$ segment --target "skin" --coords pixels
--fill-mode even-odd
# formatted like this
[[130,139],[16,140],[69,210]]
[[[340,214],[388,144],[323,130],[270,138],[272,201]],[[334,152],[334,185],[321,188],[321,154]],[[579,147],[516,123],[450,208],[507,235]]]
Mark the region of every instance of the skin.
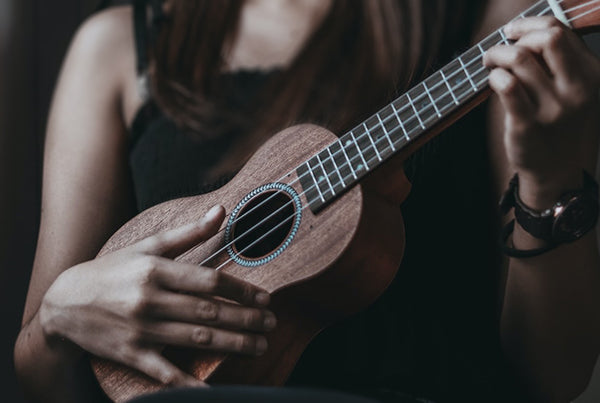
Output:
[[[78,31],[65,62],[53,102],[47,134],[44,168],[41,229],[22,328],[15,349],[17,372],[32,401],[89,401],[89,372],[84,351],[124,363],[166,383],[176,385],[201,385],[160,356],[161,345],[172,344],[258,355],[267,348],[262,334],[276,326],[276,320],[267,309],[269,298],[263,290],[220,273],[175,262],[173,257],[214,234],[225,213],[218,206],[200,222],[149,238],[123,250],[95,259],[97,252],[112,233],[133,214],[133,198],[127,163],[127,129],[142,102],[137,92],[130,8],[117,8],[93,17]],[[533,18],[515,24],[505,33],[518,42],[513,47],[499,46],[489,51],[484,61],[491,70],[490,84],[496,95],[490,104],[488,123],[497,193],[502,191],[515,171],[521,177],[520,196],[532,209],[551,207],[563,191],[580,188],[582,168],[594,173],[599,127],[597,119],[600,62],[584,47],[580,39],[550,18]],[[600,348],[600,264],[594,231],[583,238],[537,258],[505,261],[506,281],[501,291],[501,335],[507,355],[537,401],[569,402],[585,388]],[[231,68],[288,65],[323,14],[323,1],[284,1],[278,10],[268,1],[253,0],[244,8],[242,28],[227,65]],[[500,25],[533,2],[522,0],[493,0],[481,25],[479,36]],[[529,249],[541,243],[517,226],[513,238],[515,248]],[[258,16],[271,13],[275,21],[268,31],[261,30]],[[275,49],[257,57],[247,49]],[[221,296],[238,302],[239,306],[213,299]]]

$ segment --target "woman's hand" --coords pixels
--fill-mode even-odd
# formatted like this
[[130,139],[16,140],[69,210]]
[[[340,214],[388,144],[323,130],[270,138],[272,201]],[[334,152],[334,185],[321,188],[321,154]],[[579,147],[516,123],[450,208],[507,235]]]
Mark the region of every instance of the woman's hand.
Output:
[[492,70],[489,79],[490,86],[497,93],[505,111],[504,142],[509,163],[519,174],[521,195],[524,201],[534,208],[545,208],[551,206],[564,191],[581,186],[583,168],[592,169],[597,151],[597,138],[600,131],[599,118],[600,60],[588,50],[582,40],[555,18],[547,17],[536,17],[518,20],[504,27],[505,36],[516,42],[511,46],[497,46],[489,50],[484,57],[484,64]]
[[[126,248],[71,268],[60,275],[45,295],[40,311],[40,321],[48,339],[67,339],[92,354],[124,364],[166,384],[186,385],[202,383],[181,371],[161,355],[162,346],[169,345],[251,354],[263,354],[267,347],[266,339],[259,333],[274,329],[276,322],[274,315],[263,308],[269,303],[269,294],[253,285],[212,269],[176,262],[171,259],[214,235],[224,218],[224,208],[214,207],[201,221],[150,237]],[[222,298],[242,304],[223,302]]]

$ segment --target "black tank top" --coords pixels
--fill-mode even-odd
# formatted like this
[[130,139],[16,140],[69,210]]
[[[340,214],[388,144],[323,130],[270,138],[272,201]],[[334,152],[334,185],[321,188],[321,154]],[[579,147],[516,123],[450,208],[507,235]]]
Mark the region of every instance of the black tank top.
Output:
[[[365,393],[386,401],[401,401],[404,393],[441,402],[518,402],[523,398],[503,360],[500,348],[498,322],[499,265],[495,246],[496,230],[485,130],[485,107],[479,107],[425,146],[406,162],[405,171],[412,183],[412,191],[402,207],[406,230],[406,252],[397,276],[387,291],[367,310],[326,329],[308,346],[287,384],[335,388]],[[139,212],[169,199],[210,192],[224,185],[235,172],[215,177],[209,172],[227,153],[231,145],[241,133],[233,131],[213,140],[200,141],[179,130],[150,99],[138,113],[131,128],[130,165]],[[278,72],[240,71],[222,75],[220,84],[229,97],[228,104],[233,108],[244,108],[251,104],[267,79]],[[139,58],[145,58],[143,38],[140,14],[135,12]]]

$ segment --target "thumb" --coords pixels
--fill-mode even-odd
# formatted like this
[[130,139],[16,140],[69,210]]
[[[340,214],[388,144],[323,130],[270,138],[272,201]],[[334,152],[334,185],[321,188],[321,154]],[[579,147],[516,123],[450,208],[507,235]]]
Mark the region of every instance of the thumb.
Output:
[[209,239],[217,233],[225,216],[225,211],[222,206],[218,205],[212,208],[204,215],[200,221],[191,223],[174,229],[153,235],[141,241],[136,245],[135,249],[143,253],[151,254],[168,258],[174,258],[180,255],[186,251]]

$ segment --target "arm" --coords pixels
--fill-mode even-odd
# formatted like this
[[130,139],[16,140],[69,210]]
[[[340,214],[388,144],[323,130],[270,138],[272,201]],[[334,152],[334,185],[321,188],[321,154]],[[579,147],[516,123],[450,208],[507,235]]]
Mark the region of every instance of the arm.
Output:
[[178,385],[197,385],[202,384],[177,368],[161,355],[161,346],[173,345],[259,355],[266,350],[266,340],[260,333],[275,327],[275,317],[263,307],[269,302],[268,294],[254,286],[213,270],[176,262],[171,259],[211,236],[217,231],[224,217],[223,208],[213,209],[202,221],[147,238],[124,249],[93,259],[107,239],[132,213],[132,200],[127,163],[127,137],[123,117],[126,82],[135,83],[130,11],[125,7],[103,13],[87,22],[78,33],[69,52],[54,98],[47,135],[44,168],[41,227],[22,328],[15,347],[15,360],[17,372],[24,389],[32,400],[48,402],[90,401],[98,387],[91,374],[86,352],[127,365],[167,384]]
[[[498,178],[498,194],[505,189],[512,174],[518,172],[520,179],[520,197],[531,208],[542,210],[553,205],[564,192],[582,187],[582,169],[595,173],[600,123],[598,119],[600,78],[600,61],[586,49],[583,42],[554,19],[539,18],[521,21],[505,32],[517,43],[511,47],[496,47],[487,53],[485,63],[491,68],[490,85],[498,95],[491,103],[490,129],[494,167]],[[578,396],[587,386],[600,349],[600,262],[595,231],[591,231],[581,239],[534,258],[508,260],[501,317],[501,336],[505,352],[516,370],[528,386],[533,397],[543,402],[567,402]],[[532,249],[544,245],[517,225],[512,240],[517,249]]]
[[54,97],[47,130],[44,166],[41,225],[33,270],[23,320],[23,327],[15,347],[15,361],[24,389],[35,393],[37,397],[60,396],[58,390],[75,392],[80,377],[73,373],[82,357],[81,350],[63,343],[50,344],[42,331],[38,312],[45,292],[64,269],[93,258],[106,239],[132,214],[130,188],[126,163],[126,133],[120,111],[121,72],[129,66],[118,66],[128,37],[115,34],[124,30],[118,26],[119,15],[102,15],[89,21],[79,30],[68,53]]

